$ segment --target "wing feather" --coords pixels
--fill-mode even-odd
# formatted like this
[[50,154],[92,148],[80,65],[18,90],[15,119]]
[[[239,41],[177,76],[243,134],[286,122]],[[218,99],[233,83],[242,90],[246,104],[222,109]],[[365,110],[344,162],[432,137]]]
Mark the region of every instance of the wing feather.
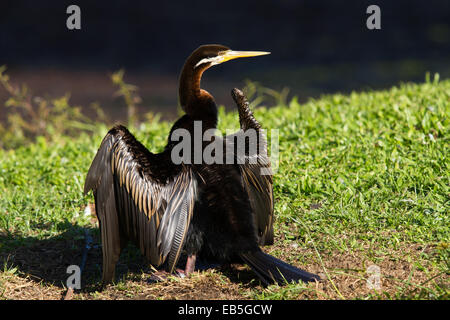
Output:
[[[189,167],[172,165],[163,154],[152,154],[136,140],[124,126],[117,126],[110,130],[103,140],[86,177],[84,192],[94,191],[95,204],[99,209],[97,213],[100,223],[105,254],[109,256],[112,246],[117,246],[113,239],[124,237],[133,241],[137,244],[153,265],[159,266],[170,256],[168,270],[173,271],[181,252],[193,212],[197,191],[197,182]],[[113,227],[107,227],[112,223]]]
[[[273,213],[274,207],[272,174],[266,174],[270,171],[270,160],[267,153],[267,141],[259,123],[254,117],[249,107],[249,105],[243,93],[237,89],[232,89],[232,96],[238,107],[241,130],[233,135],[226,137],[227,144],[234,140],[236,136],[244,135],[248,129],[256,130],[257,136],[256,148],[251,148],[247,144],[245,153],[236,155],[236,159],[239,165],[242,178],[242,182],[247,192],[258,229],[259,241],[261,245],[266,245],[273,244]],[[250,153],[253,149],[257,153]]]

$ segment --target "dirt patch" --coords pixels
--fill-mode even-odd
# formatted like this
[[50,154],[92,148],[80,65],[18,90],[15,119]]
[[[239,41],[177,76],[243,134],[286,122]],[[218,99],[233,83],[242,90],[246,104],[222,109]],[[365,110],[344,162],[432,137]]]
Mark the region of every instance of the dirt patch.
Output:
[[160,299],[183,300],[194,300],[211,299],[220,300],[225,299],[229,300],[238,299],[244,299],[241,293],[240,285],[236,283],[230,283],[214,270],[196,272],[191,275],[189,279],[181,279],[174,277],[160,283],[149,283],[145,278],[149,276],[147,274],[140,279],[128,279],[123,283],[119,285],[110,285],[104,291],[91,294],[87,294],[81,293],[78,298],[83,299],[88,299],[92,298],[99,299]]
[[[117,282],[100,291],[101,269],[101,249],[96,246],[89,251],[82,281],[83,289],[75,291],[72,299],[250,299],[261,296],[290,299],[312,299],[409,298],[413,297],[427,299],[448,298],[449,286],[449,274],[439,270],[433,260],[426,258],[433,255],[436,248],[415,244],[407,245],[392,251],[373,253],[369,248],[347,252],[320,253],[320,260],[314,249],[301,247],[294,243],[278,239],[277,244],[264,250],[298,267],[319,274],[324,281],[286,288],[277,286],[263,287],[247,266],[233,265],[195,272],[192,276],[186,279],[171,277],[162,283],[149,283],[151,269],[133,245],[125,249],[117,266]],[[36,241],[28,245],[7,249],[3,246],[0,256],[0,265],[7,266],[7,271],[0,272],[0,299],[62,299],[66,291],[65,282],[68,276],[65,269],[72,264],[80,264],[84,245],[84,239],[73,240],[72,236],[65,236],[55,239]],[[98,233],[94,233],[94,243],[99,244]],[[439,297],[434,296],[437,286],[441,292]]]
[[437,286],[446,291],[439,298],[448,298],[449,280],[449,272],[440,272],[431,261],[424,258],[435,253],[435,247],[416,244],[405,245],[397,250],[375,254],[368,249],[349,252],[338,252],[321,257],[322,263],[316,254],[296,246],[278,244],[267,251],[276,252],[279,257],[300,268],[306,268],[294,261],[292,257],[316,255],[307,259],[310,261],[306,267],[307,270],[319,274],[323,280],[315,286],[314,290],[306,290],[290,298],[297,299],[351,299],[368,297],[385,299],[387,298],[408,299],[413,297],[426,299],[438,298],[432,294]]

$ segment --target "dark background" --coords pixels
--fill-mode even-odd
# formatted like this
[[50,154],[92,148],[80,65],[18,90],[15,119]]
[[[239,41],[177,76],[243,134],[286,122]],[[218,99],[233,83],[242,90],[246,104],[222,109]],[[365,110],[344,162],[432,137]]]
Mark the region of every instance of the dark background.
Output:
[[[273,52],[270,56],[238,60],[215,67],[206,73],[202,85],[215,96],[218,104],[231,105],[230,88],[244,86],[244,79],[250,79],[277,90],[290,87],[290,96],[297,95],[302,101],[326,93],[385,88],[407,81],[422,82],[426,72],[439,72],[442,78],[449,78],[450,71],[450,1],[444,0],[349,1],[323,0],[309,0],[249,1],[241,0],[203,1],[55,1],[46,0],[32,1],[2,1],[0,5],[0,65],[6,64],[13,82],[26,82],[36,94],[60,95],[71,91],[71,103],[85,105],[95,101],[110,109],[113,117],[119,119],[125,116],[122,102],[113,97],[114,89],[107,75],[121,68],[126,70],[125,80],[139,86],[143,110],[173,112],[177,104],[177,77],[185,59],[197,46],[207,43],[220,43],[237,50],[261,50]],[[81,7],[81,30],[70,31],[66,27],[66,9],[71,3]],[[366,25],[366,7],[376,3],[381,9],[381,30],[367,30]],[[5,91],[0,89],[0,103],[5,99]]]

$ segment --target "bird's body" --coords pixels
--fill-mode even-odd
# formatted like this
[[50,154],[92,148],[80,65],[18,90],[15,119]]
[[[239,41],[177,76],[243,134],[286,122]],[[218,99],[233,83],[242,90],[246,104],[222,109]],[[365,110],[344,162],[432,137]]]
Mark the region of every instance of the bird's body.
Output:
[[[103,251],[103,282],[110,282],[113,278],[115,266],[122,249],[128,241],[133,241],[154,266],[165,265],[169,272],[173,272],[182,253],[187,254],[186,273],[193,272],[196,256],[217,262],[244,262],[250,265],[264,283],[298,280],[311,281],[319,277],[288,265],[281,261],[262,252],[259,246],[273,243],[273,203],[272,178],[271,174],[261,175],[261,169],[270,169],[266,148],[266,143],[259,124],[253,116],[242,93],[235,88],[232,93],[237,106],[242,130],[234,136],[214,137],[221,141],[223,160],[217,163],[194,159],[199,151],[203,154],[209,143],[202,140],[199,150],[191,140],[184,163],[174,163],[173,152],[177,144],[172,135],[178,130],[194,134],[196,124],[201,123],[201,137],[206,130],[217,128],[217,109],[213,97],[199,86],[202,73],[211,66],[238,57],[262,55],[258,52],[237,52],[220,45],[201,46],[187,59],[180,77],[180,102],[186,113],[173,124],[165,150],[158,154],[150,153],[124,126],[117,126],[111,129],[103,141],[87,175],[84,192],[93,191],[102,235]],[[256,152],[251,152],[246,148],[244,153],[225,147],[250,130],[257,132]],[[226,162],[227,155],[235,161]]]

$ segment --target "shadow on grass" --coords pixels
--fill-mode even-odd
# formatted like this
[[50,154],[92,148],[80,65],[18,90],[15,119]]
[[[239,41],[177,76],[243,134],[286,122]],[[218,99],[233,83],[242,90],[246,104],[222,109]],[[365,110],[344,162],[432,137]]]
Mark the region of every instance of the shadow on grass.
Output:
[[[0,268],[17,268],[19,277],[26,277],[38,284],[45,285],[52,285],[62,289],[66,288],[66,282],[70,274],[66,272],[69,265],[81,265],[86,244],[85,234],[87,230],[93,241],[91,249],[87,251],[86,263],[82,272],[81,283],[82,289],[76,292],[81,293],[90,293],[102,290],[101,284],[102,266],[102,255],[99,230],[95,227],[81,227],[67,222],[61,224],[60,229],[65,231],[60,235],[41,240],[34,237],[27,237],[11,235],[0,235]],[[137,247],[130,243],[123,251],[116,267],[116,282],[123,278],[144,273],[150,275],[152,271],[150,266]],[[248,268],[238,265],[220,265],[199,261],[196,270],[202,271],[212,268],[217,269],[233,283],[238,283],[248,288],[260,285],[254,273]],[[181,257],[179,267],[183,267],[183,261]]]
[[[71,275],[66,271],[69,265],[81,265],[86,244],[85,235],[86,229],[93,238],[92,248],[87,251],[86,262],[82,274],[81,292],[87,293],[101,290],[102,255],[98,228],[88,228],[76,226],[68,222],[61,225],[61,230],[67,230],[57,236],[41,240],[33,237],[24,237],[12,235],[0,235],[0,267],[17,268],[19,276],[24,276],[37,283],[65,288],[67,279]],[[123,251],[116,268],[116,279],[120,279],[125,274],[146,271],[150,270],[145,260],[134,246],[130,245]]]

